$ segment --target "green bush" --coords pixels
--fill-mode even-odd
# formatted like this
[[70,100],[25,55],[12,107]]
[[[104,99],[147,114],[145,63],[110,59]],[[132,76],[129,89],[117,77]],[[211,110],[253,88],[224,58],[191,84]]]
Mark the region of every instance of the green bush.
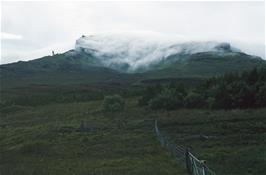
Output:
[[196,92],[190,91],[192,92],[189,92],[187,96],[186,95],[184,102],[185,100],[185,106],[189,108],[199,108],[204,106],[205,104],[204,99],[202,95]]
[[175,89],[164,89],[161,93],[153,98],[149,101],[148,106],[152,109],[160,109],[171,110],[176,109],[182,107],[183,107],[183,96],[182,94],[175,91]]
[[138,102],[139,106],[144,106],[148,105],[149,101],[157,95],[161,93],[163,89],[164,88],[160,85],[157,85],[153,86],[148,86],[144,89],[142,93],[142,97],[140,98]]
[[124,110],[125,105],[125,101],[124,100],[121,96],[117,95],[113,95],[111,96],[106,96],[103,101],[103,107],[104,111],[113,112],[121,111]]
[[256,96],[257,105],[260,106],[266,106],[266,82],[265,82],[260,86],[259,86],[257,95]]
[[208,97],[206,101],[207,102],[208,108],[212,109],[217,108],[216,105],[217,107],[215,99],[212,97]]

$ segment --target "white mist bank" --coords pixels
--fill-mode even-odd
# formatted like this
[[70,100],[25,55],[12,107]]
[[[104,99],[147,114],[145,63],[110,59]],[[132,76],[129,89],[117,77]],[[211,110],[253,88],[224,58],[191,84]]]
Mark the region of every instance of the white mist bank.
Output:
[[[102,58],[106,66],[119,63],[124,64],[128,64],[132,70],[157,62],[172,54],[185,53],[193,53],[216,50],[215,47],[220,44],[226,42],[230,43],[231,49],[236,50],[240,50],[245,53],[252,55],[258,56],[265,59],[265,45],[254,43],[249,43],[233,40],[221,40],[206,39],[194,37],[189,37],[191,38],[173,34],[168,34],[146,31],[135,31],[131,32],[115,32],[95,33],[92,35],[87,35],[78,39],[75,45],[75,49],[85,48],[89,52],[95,54],[98,58]],[[63,53],[73,48],[74,41],[70,40],[63,43],[55,43],[55,44],[29,51],[27,47],[22,47],[18,49],[13,49],[13,45],[9,44],[8,42],[2,43],[2,48],[0,64],[5,64],[21,60],[25,61],[34,59],[49,55],[51,55],[53,50],[56,53]]]
[[166,58],[171,55],[180,54],[192,54],[200,52],[218,51],[223,52],[225,48],[233,52],[240,52],[240,49],[233,47],[228,43],[219,42],[215,41],[201,41],[197,40],[191,41],[183,37],[175,35],[168,35],[159,33],[151,32],[122,32],[120,33],[100,33],[92,35],[83,36],[76,41],[75,50],[80,50],[81,49],[91,54],[100,59],[107,66],[115,64],[125,64],[129,66],[129,71],[133,71],[143,67],[147,67],[152,64],[160,61]]

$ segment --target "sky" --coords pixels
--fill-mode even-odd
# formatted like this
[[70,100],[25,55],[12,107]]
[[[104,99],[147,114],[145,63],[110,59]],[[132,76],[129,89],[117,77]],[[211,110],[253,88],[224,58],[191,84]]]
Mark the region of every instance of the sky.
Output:
[[1,60],[0,64],[4,64],[21,60],[28,60],[38,58],[47,55],[51,55],[53,50],[57,53],[61,53],[75,47],[75,42],[80,36],[94,34],[100,32],[148,31],[178,36],[191,40],[207,40],[228,42],[247,53],[260,56],[265,58],[265,9],[264,2],[181,2],[121,2],[64,2],[35,2],[31,1],[23,2],[1,2]]

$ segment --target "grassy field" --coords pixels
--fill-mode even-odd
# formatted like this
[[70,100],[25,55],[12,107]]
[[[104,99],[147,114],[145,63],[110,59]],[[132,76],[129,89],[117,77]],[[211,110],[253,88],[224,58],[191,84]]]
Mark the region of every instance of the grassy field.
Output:
[[154,133],[154,119],[158,119],[158,125],[161,131],[171,139],[175,144],[188,146],[197,157],[207,160],[207,165],[218,174],[229,175],[262,174],[266,172],[266,109],[220,111],[200,110],[191,110],[185,109],[168,112],[151,111],[138,107],[136,98],[127,99],[125,111],[116,113],[102,112],[101,107],[102,101],[75,103],[50,104],[32,107],[28,106],[16,106],[2,107],[0,115],[0,175],[7,175],[16,174],[25,175],[34,174],[38,175],[57,174],[67,175],[110,174],[118,175],[127,174],[145,174],[162,175],[173,174],[187,175],[184,165],[176,160],[165,150],[160,145]]
[[251,110],[236,110],[226,111],[222,110],[218,111],[196,110],[182,110],[169,113],[165,116],[161,117],[161,123],[159,126],[162,132],[177,144],[186,146],[199,158],[207,161],[207,165],[218,174],[234,175],[239,174],[243,175],[250,174],[254,175],[257,174],[264,174],[266,171],[265,163],[266,165],[266,109],[255,109]]

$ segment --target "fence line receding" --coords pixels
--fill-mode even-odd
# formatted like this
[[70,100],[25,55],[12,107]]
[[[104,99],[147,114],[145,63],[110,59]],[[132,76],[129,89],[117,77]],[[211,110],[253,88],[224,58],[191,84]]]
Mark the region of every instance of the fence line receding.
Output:
[[172,143],[171,143],[169,139],[163,135],[161,133],[158,127],[157,120],[155,120],[155,131],[161,145],[167,149],[171,154],[175,158],[180,161],[182,161],[185,165],[188,173],[192,175],[216,175],[216,173],[209,169],[206,164],[204,160],[200,160],[190,152],[188,148],[185,147],[180,145],[176,145]]

